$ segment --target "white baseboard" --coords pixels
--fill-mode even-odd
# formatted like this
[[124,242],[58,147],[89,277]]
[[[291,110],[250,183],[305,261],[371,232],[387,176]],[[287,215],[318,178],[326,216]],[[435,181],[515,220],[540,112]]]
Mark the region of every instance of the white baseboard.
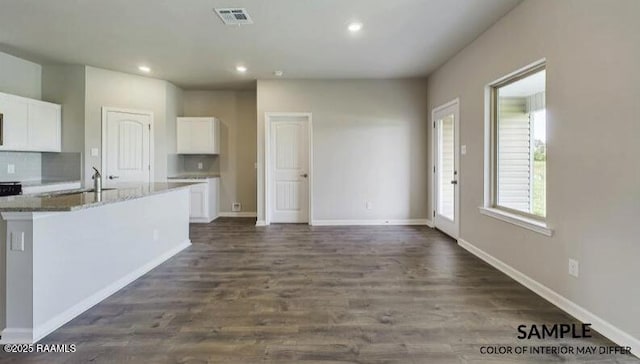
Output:
[[11,343],[35,343],[79,315],[118,291],[137,279],[186,248],[192,244],[188,238],[179,245],[155,258],[141,267],[137,269],[90,296],[39,326],[32,329],[20,329],[8,328],[2,331],[2,336],[0,344]]
[[189,222],[192,223],[196,223],[201,224],[199,223],[206,224],[211,222],[216,219],[203,218],[195,217],[190,217]]
[[385,225],[427,225],[428,227],[429,220],[425,219],[387,219],[382,220],[313,220],[311,225],[316,226],[352,226]]
[[433,220],[427,219],[426,220],[426,225],[431,228],[434,228],[435,226],[433,222]]
[[257,219],[255,227],[256,226],[261,227],[267,226],[265,220],[258,220]]
[[630,347],[633,354],[640,357],[640,339],[634,337],[605,320],[573,302],[542,284],[536,281],[502,261],[468,242],[462,239],[458,239],[458,245],[515,280],[521,284],[578,320],[585,323],[592,323],[592,328],[618,345],[623,346]]
[[257,213],[255,212],[220,212],[219,215],[219,217],[257,217]]
[[0,344],[12,343],[13,344],[30,344],[35,342],[33,335],[34,331],[32,329],[12,328],[5,328],[2,332],[0,342]]

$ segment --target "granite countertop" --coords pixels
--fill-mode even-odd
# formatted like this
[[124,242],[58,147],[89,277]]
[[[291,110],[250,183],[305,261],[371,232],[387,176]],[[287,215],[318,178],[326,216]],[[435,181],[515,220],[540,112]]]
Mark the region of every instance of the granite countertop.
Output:
[[81,183],[80,179],[76,180],[48,180],[43,180],[31,181],[27,181],[21,182],[21,183],[23,187],[36,187],[43,186],[60,184],[75,183]]
[[167,177],[168,180],[177,180],[198,179],[219,178],[221,174],[217,173],[211,173],[207,174],[184,174],[176,176]]
[[72,211],[100,206],[144,197],[190,187],[193,183],[145,183],[114,189],[104,189],[100,198],[93,192],[88,189],[32,195],[24,195],[4,197],[0,197],[0,212],[39,212]]

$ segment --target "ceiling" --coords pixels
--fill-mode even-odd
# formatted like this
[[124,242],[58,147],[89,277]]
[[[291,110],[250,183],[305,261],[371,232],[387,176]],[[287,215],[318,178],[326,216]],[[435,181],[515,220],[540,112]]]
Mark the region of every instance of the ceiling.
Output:
[[[168,80],[186,89],[246,88],[255,86],[254,80],[274,78],[274,70],[284,70],[283,78],[308,79],[395,78],[425,76],[470,42],[521,1],[518,0],[268,0],[98,0],[0,0],[0,49],[38,62],[85,64],[139,75],[138,65],[145,64],[152,69],[149,76]],[[213,7],[245,7],[253,20],[253,25],[225,26],[213,11]],[[364,25],[360,32],[352,34],[347,31],[347,24],[357,20]],[[240,63],[249,69],[244,75],[234,69]]]

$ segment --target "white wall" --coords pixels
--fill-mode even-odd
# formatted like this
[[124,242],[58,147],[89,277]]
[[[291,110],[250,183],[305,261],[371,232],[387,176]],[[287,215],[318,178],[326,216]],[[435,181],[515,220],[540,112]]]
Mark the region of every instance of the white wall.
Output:
[[6,53],[0,52],[0,92],[12,94],[30,98],[41,99],[41,81],[42,67],[38,64],[14,56]]
[[[85,166],[84,171],[86,183],[91,180],[91,166],[101,166],[101,156],[91,157],[90,151],[92,147],[101,149],[101,133],[102,107],[116,107],[154,112],[154,146],[155,150],[154,163],[154,173],[156,180],[164,180],[167,176],[167,145],[168,135],[172,134],[167,132],[167,96],[179,98],[180,92],[168,92],[166,81],[86,66],[85,138]],[[173,105],[171,109],[179,108],[179,101],[170,101]]]
[[256,195],[255,191],[256,171],[254,166],[256,153],[256,91],[184,91],[184,116],[214,116],[220,120],[221,144],[221,151],[219,156],[214,157],[212,168],[220,173],[220,212],[231,212],[231,206],[233,202],[241,202],[243,212],[256,212]]
[[85,66],[79,65],[44,65],[42,71],[42,96],[44,100],[62,105],[62,152],[78,152],[82,153],[84,151],[85,111]]
[[[335,220],[428,219],[426,180],[427,176],[427,96],[425,79],[408,79],[404,80],[345,80],[317,81],[313,80],[283,81],[278,80],[258,81],[258,220],[264,220],[264,148],[265,112],[312,112],[313,118],[314,220]],[[366,201],[373,202],[373,210],[366,210]]]
[[[640,274],[640,223],[640,170],[638,166],[640,127],[640,73],[637,68],[640,63],[640,2],[635,0],[602,1],[594,0],[528,0],[521,4],[429,77],[428,86],[429,110],[460,96],[461,144],[466,145],[468,154],[461,157],[461,238],[471,243],[640,340],[640,290],[636,281]],[[541,58],[547,59],[547,102],[548,180],[547,201],[548,221],[555,234],[550,238],[480,214],[477,207],[483,204],[483,131],[485,110],[484,87],[493,81]],[[569,257],[580,261],[580,277],[576,279],[567,274]]]

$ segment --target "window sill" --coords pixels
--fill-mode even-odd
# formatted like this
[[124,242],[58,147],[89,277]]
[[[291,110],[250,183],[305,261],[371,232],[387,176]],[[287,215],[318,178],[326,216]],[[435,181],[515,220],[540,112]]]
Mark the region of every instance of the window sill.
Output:
[[481,214],[492,217],[505,222],[524,228],[549,237],[553,235],[553,230],[548,227],[546,223],[521,216],[494,208],[486,207],[478,207]]

